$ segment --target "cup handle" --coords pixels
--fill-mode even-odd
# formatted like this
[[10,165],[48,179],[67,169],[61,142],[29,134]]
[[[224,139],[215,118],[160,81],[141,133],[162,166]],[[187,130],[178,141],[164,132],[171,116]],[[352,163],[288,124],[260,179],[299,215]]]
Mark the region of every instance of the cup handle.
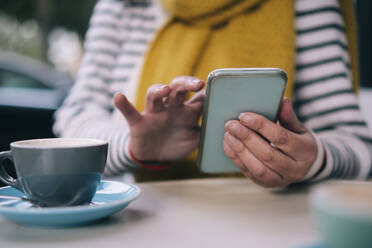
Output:
[[10,160],[14,167],[13,157],[11,151],[3,151],[5,152],[0,152],[0,180],[7,185],[11,186],[21,191],[23,191],[23,190],[18,180],[10,176],[6,170],[5,169],[5,165],[4,161],[8,159],[9,160]]

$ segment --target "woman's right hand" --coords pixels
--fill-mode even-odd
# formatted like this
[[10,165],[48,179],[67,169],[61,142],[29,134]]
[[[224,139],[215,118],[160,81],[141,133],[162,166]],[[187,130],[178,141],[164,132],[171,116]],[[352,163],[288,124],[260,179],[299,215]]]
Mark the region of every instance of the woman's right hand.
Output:
[[[175,77],[169,85],[156,84],[151,86],[147,92],[145,110],[140,113],[127,99],[123,94],[117,93],[114,98],[115,105],[120,111],[126,119],[130,128],[130,133],[129,148],[134,156],[141,161],[169,161],[183,158],[197,148],[200,138],[200,127],[198,123],[202,110],[205,93],[202,89],[204,86],[204,82],[197,78],[189,76]],[[197,92],[190,99],[185,101],[188,91]]]

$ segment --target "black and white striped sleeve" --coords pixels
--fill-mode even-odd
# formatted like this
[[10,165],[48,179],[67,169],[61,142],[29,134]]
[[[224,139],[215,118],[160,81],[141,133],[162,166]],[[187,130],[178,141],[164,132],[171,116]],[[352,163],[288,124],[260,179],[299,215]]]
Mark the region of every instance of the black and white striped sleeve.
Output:
[[83,137],[104,139],[109,141],[109,150],[108,159],[105,171],[105,175],[114,175],[122,173],[130,167],[136,166],[129,162],[125,153],[126,140],[129,134],[128,127],[124,124],[119,124],[112,121],[112,113],[114,109],[113,102],[113,98],[114,92],[110,88],[110,81],[111,69],[113,68],[117,54],[119,54],[121,45],[121,38],[118,29],[121,18],[123,6],[122,2],[110,0],[100,0],[97,4],[95,8],[91,19],[84,46],[85,52],[77,77],[75,84],[60,109],[56,112],[55,117],[54,131],[58,136],[65,137]]
[[347,42],[345,32],[342,13],[339,8],[337,0],[297,0],[296,5],[296,31],[297,35],[296,46],[297,51],[296,62],[296,77],[294,97],[294,105],[299,118],[307,127],[311,128],[324,147],[326,156],[326,163],[322,171],[315,179],[333,178],[356,179],[362,180],[371,177],[372,139],[371,131],[368,127],[358,105],[358,100],[352,89],[351,68]]

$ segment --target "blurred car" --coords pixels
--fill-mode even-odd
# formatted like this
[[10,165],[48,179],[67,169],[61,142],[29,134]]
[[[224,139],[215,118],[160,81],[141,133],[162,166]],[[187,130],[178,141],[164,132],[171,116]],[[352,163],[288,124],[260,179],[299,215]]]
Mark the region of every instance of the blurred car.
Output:
[[35,138],[50,137],[54,136],[51,129],[53,121],[53,113],[61,104],[73,83],[72,77],[56,70],[50,66],[36,60],[32,59],[13,53],[0,51],[0,114],[1,118],[0,125],[0,151],[9,149],[9,143],[16,140]]
[[13,53],[0,51],[0,151],[9,150],[9,144],[14,141],[18,140],[51,137],[55,137],[52,131],[53,117],[53,113],[61,104],[73,83],[73,78],[66,74],[58,71],[42,62]]

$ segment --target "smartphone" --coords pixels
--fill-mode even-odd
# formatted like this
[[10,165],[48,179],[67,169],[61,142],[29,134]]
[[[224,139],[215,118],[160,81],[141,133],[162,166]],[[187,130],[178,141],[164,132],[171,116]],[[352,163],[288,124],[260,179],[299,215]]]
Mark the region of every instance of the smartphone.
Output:
[[228,120],[237,119],[240,113],[245,112],[252,112],[260,114],[274,122],[276,121],[279,108],[285,90],[287,79],[287,75],[284,70],[277,68],[226,68],[212,71],[208,76],[206,94],[203,111],[201,135],[198,157],[198,165],[203,172],[210,173],[221,173],[240,172],[239,168],[226,156],[223,149],[224,125]]

